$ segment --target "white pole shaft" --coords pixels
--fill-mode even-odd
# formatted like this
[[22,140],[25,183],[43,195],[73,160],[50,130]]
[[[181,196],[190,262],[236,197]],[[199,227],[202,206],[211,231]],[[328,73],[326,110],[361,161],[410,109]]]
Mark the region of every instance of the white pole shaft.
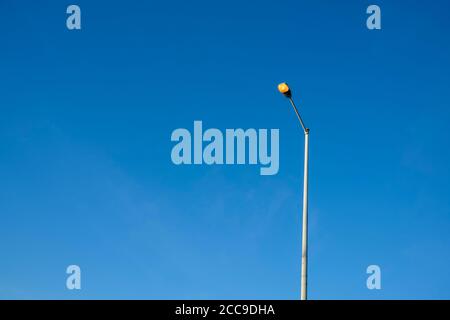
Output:
[[302,230],[302,248],[301,271],[301,300],[307,300],[307,254],[308,226],[308,162],[309,144],[308,146],[309,138],[309,129],[305,129],[305,141],[304,164],[304,174],[303,197],[303,207]]

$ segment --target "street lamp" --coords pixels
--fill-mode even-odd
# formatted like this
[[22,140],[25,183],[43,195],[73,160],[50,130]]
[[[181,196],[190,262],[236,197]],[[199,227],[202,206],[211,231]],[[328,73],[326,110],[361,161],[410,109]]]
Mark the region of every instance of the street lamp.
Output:
[[287,83],[282,83],[278,85],[278,89],[284,96],[288,98],[294,110],[303,129],[305,138],[304,165],[304,173],[303,196],[303,207],[302,230],[302,247],[301,270],[301,300],[307,300],[307,261],[308,219],[308,157],[309,149],[308,145],[309,139],[309,129],[305,125],[292,98],[292,93]]

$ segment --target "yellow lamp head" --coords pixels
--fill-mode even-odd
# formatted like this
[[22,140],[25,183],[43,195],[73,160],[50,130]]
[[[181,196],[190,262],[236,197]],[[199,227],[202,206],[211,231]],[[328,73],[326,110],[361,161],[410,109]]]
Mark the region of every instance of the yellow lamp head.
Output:
[[285,96],[289,98],[291,97],[291,91],[288,85],[288,84],[283,82],[278,85],[278,89],[280,93],[281,93]]

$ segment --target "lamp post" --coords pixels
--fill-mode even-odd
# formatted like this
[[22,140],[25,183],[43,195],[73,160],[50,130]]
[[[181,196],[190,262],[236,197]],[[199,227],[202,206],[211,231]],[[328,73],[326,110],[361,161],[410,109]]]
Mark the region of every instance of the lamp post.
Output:
[[284,96],[288,98],[294,110],[303,129],[304,133],[305,140],[304,147],[304,172],[303,195],[303,205],[302,228],[302,245],[301,268],[301,300],[307,300],[307,254],[308,226],[308,168],[309,138],[309,130],[304,123],[292,98],[292,94],[290,89],[287,83],[282,83],[278,85],[278,89]]

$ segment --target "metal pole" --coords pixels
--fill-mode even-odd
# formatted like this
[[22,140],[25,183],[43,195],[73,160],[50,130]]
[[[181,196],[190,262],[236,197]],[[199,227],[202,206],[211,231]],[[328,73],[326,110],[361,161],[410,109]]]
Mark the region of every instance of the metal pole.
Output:
[[304,164],[304,174],[303,197],[303,208],[302,231],[302,249],[301,272],[301,300],[307,300],[307,251],[308,229],[308,165],[309,143],[309,129],[305,129],[305,141]]
[[291,96],[289,100],[294,110],[303,129],[305,137],[304,165],[304,174],[303,197],[303,206],[302,229],[302,248],[301,271],[301,300],[307,300],[307,255],[308,225],[308,167],[309,145],[309,129],[305,125]]
[[289,97],[289,100],[296,114],[301,125],[303,129],[305,134],[307,134],[307,131],[310,129],[307,129],[304,123],[292,98],[293,97]]

